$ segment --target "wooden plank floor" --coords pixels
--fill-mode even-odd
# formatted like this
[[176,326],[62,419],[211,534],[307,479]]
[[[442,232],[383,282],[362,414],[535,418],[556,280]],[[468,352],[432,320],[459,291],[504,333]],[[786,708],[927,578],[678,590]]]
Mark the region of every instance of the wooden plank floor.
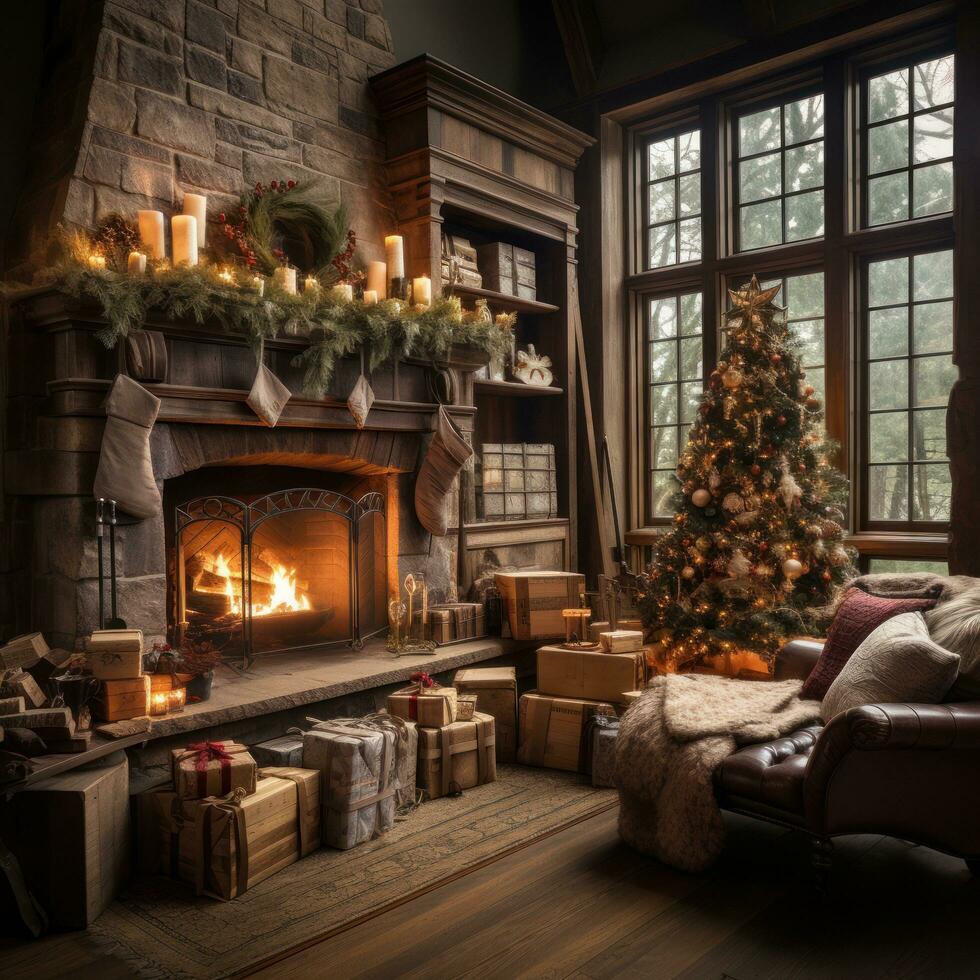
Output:
[[544,977],[598,980],[611,977],[758,980],[793,978],[980,978],[980,961],[973,934],[980,911],[980,881],[972,880],[961,861],[897,841],[875,837],[850,838],[837,843],[832,901],[823,905],[811,894],[808,842],[802,836],[744,818],[729,816],[730,838],[724,859],[706,876],[690,876],[674,872],[629,850],[618,841],[612,810],[257,971],[266,980],[317,976],[327,965],[335,978],[481,978]]
[[[603,980],[607,978],[682,978],[688,980],[805,980],[812,978],[930,978],[980,978],[975,932],[980,916],[980,880],[971,879],[961,861],[884,837],[856,837],[837,842],[831,902],[821,905],[810,889],[808,841],[800,835],[728,814],[729,840],[724,857],[711,872],[700,876],[681,875],[633,852],[617,841],[614,810],[598,815],[347,930],[252,971],[265,980],[312,978],[471,978],[475,980],[522,977]],[[80,933],[37,942],[32,970],[17,977],[2,970],[3,948],[0,944],[0,974],[6,979],[61,977],[93,972],[106,980],[130,976],[123,964],[100,956]]]

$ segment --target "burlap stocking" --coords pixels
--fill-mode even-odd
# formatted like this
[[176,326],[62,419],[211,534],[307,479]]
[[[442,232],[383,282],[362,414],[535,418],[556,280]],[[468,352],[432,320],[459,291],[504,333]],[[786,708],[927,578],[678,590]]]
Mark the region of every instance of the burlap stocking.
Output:
[[122,511],[139,519],[151,518],[161,510],[161,498],[153,473],[149,444],[150,434],[160,408],[160,400],[128,376],[118,374],[106,400],[107,421],[102,439],[100,458],[93,490],[95,496],[115,500]]
[[423,527],[433,535],[445,536],[448,525],[451,484],[473,452],[443,406],[438,409],[435,432],[417,477],[415,492],[415,507],[418,518]]

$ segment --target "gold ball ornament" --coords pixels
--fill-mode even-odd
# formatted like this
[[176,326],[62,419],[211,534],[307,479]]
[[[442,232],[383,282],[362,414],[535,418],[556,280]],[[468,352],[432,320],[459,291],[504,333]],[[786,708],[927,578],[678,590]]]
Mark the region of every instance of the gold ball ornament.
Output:
[[687,565],[682,569],[681,574],[682,578],[686,580],[690,580],[694,578],[695,574],[695,569],[691,566]]
[[743,382],[743,374],[736,368],[732,367],[728,367],[724,372],[722,376],[722,382],[725,387],[730,390],[738,388]]
[[699,488],[693,492],[691,499],[694,505],[700,507],[706,507],[711,501],[711,494],[707,489]]
[[697,538],[696,545],[697,549],[702,553],[706,553],[711,550],[712,543],[709,537],[704,536]]
[[789,580],[793,580],[799,577],[803,574],[803,565],[799,560],[792,558],[788,558],[783,562],[781,567],[784,576]]
[[745,508],[745,502],[741,495],[731,492],[726,495],[722,501],[722,507],[727,511],[733,514],[741,513]]

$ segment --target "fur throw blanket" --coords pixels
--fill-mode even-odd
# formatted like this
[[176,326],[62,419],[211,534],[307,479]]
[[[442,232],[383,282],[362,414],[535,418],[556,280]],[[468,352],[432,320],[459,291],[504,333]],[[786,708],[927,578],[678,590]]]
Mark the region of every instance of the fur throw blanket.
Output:
[[718,765],[740,746],[777,738],[819,720],[819,702],[799,700],[800,680],[773,682],[745,681],[704,674],[676,674],[656,677],[642,697],[622,717],[616,748],[615,780],[621,800],[619,834],[632,847],[678,869],[693,872],[705,870],[718,858],[724,845],[724,822],[713,791],[713,774]]

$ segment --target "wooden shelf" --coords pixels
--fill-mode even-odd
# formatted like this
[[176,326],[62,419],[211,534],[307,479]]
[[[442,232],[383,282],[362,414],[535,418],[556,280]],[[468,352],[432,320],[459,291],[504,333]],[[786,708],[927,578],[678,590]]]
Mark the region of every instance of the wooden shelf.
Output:
[[556,386],[535,386],[517,382],[486,380],[474,380],[474,390],[476,395],[495,397],[515,397],[520,398],[546,396],[559,396],[564,394],[564,389]]
[[560,516],[551,518],[542,517],[513,520],[491,521],[477,521],[467,522],[465,526],[468,532],[481,531],[494,531],[507,530],[518,531],[532,528],[550,526],[561,527],[568,526],[569,518]]
[[530,300],[507,294],[481,288],[464,286],[457,284],[452,286],[444,286],[444,295],[456,295],[462,298],[483,298],[493,305],[501,306],[513,311],[540,314],[548,314],[559,312],[560,306],[536,300]]

